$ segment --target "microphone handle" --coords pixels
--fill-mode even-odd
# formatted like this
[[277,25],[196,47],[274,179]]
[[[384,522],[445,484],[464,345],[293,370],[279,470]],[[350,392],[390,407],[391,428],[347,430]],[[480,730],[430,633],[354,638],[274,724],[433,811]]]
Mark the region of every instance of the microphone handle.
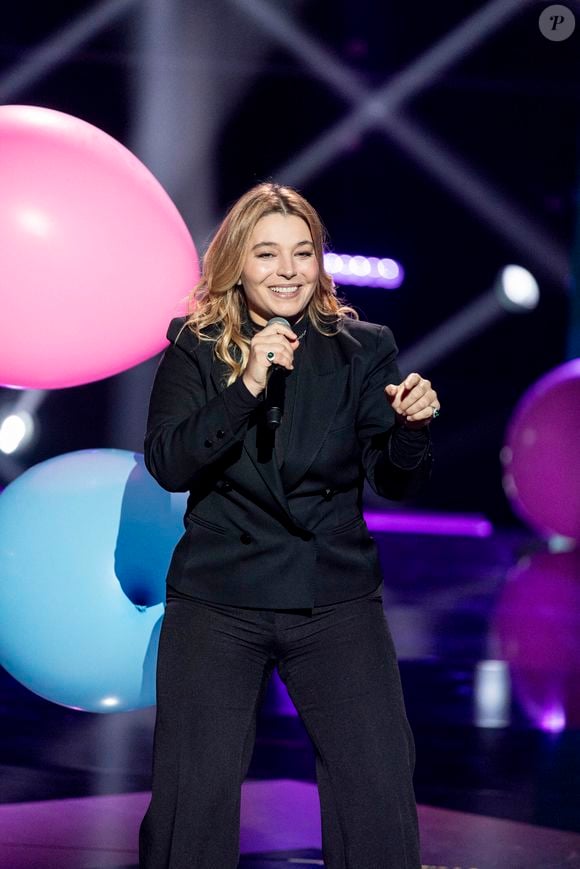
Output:
[[278,428],[281,422],[284,400],[285,376],[285,368],[277,364],[271,366],[267,381],[265,398],[266,404],[266,423],[269,429],[274,430]]
[[[270,430],[276,430],[280,424],[284,407],[285,379],[285,373],[286,369],[282,366],[275,364],[269,368],[267,379],[265,400],[266,402],[266,424]],[[278,323],[288,328],[291,328],[289,321],[282,317],[276,316],[268,320],[267,326]]]
[[268,408],[266,412],[266,423],[269,429],[275,431],[279,426],[281,422],[281,411],[279,407],[275,407],[271,408]]

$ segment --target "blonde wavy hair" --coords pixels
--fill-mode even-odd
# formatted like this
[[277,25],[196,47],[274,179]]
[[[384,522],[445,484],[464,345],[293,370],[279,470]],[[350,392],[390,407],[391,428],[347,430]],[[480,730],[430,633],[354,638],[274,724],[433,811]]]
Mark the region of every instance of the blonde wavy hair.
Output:
[[202,276],[190,294],[188,302],[188,315],[184,328],[189,327],[199,340],[214,341],[214,354],[231,370],[226,385],[231,385],[245,370],[249,358],[250,338],[242,329],[248,317],[244,292],[240,280],[248,249],[250,237],[258,220],[271,213],[297,216],[303,219],[310,229],[319,270],[318,282],[306,312],[312,325],[323,335],[336,335],[340,321],[346,317],[358,319],[358,313],[339,299],[332,277],[325,271],[323,258],[326,235],[321,219],[313,207],[293,188],[266,181],[251,188],[233,204],[214,236],[203,258]]

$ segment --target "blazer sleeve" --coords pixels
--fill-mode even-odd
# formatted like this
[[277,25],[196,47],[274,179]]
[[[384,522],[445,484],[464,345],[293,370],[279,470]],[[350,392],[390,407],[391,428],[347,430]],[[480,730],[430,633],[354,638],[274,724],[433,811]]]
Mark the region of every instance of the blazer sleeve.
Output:
[[378,333],[375,351],[366,372],[361,393],[357,417],[357,432],[362,449],[362,461],[367,480],[376,493],[391,500],[402,500],[418,493],[430,476],[433,462],[429,427],[415,431],[405,430],[396,423],[395,414],[384,391],[386,384],[398,384],[402,379],[396,360],[398,349],[391,330],[383,325]]
[[145,464],[152,476],[168,491],[187,491],[200,478],[222,463],[234,446],[244,440],[251,412],[261,402],[248,391],[241,378],[208,401],[199,355],[201,345],[188,330],[181,330],[184,320],[179,318],[171,322],[167,336],[171,343],[164,353],[157,369],[151,393],[144,446]]

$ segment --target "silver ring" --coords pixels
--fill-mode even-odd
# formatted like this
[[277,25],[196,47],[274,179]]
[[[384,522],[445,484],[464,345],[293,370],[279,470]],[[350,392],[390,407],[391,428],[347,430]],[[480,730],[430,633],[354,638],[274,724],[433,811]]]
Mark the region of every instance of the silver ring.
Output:
[[273,351],[269,351],[266,355],[267,359],[270,361],[272,361],[275,357],[275,352]]
[[435,406],[431,406],[432,408],[433,413],[432,414],[432,419],[433,419],[437,418],[440,414],[440,409]]

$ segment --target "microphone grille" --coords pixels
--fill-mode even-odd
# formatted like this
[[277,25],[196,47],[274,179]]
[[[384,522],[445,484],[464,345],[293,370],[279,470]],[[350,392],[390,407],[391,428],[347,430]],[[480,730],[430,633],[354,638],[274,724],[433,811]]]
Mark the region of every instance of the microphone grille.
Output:
[[291,328],[289,321],[284,318],[279,316],[275,316],[268,321],[267,326],[274,324],[279,324],[284,326],[288,328]]

